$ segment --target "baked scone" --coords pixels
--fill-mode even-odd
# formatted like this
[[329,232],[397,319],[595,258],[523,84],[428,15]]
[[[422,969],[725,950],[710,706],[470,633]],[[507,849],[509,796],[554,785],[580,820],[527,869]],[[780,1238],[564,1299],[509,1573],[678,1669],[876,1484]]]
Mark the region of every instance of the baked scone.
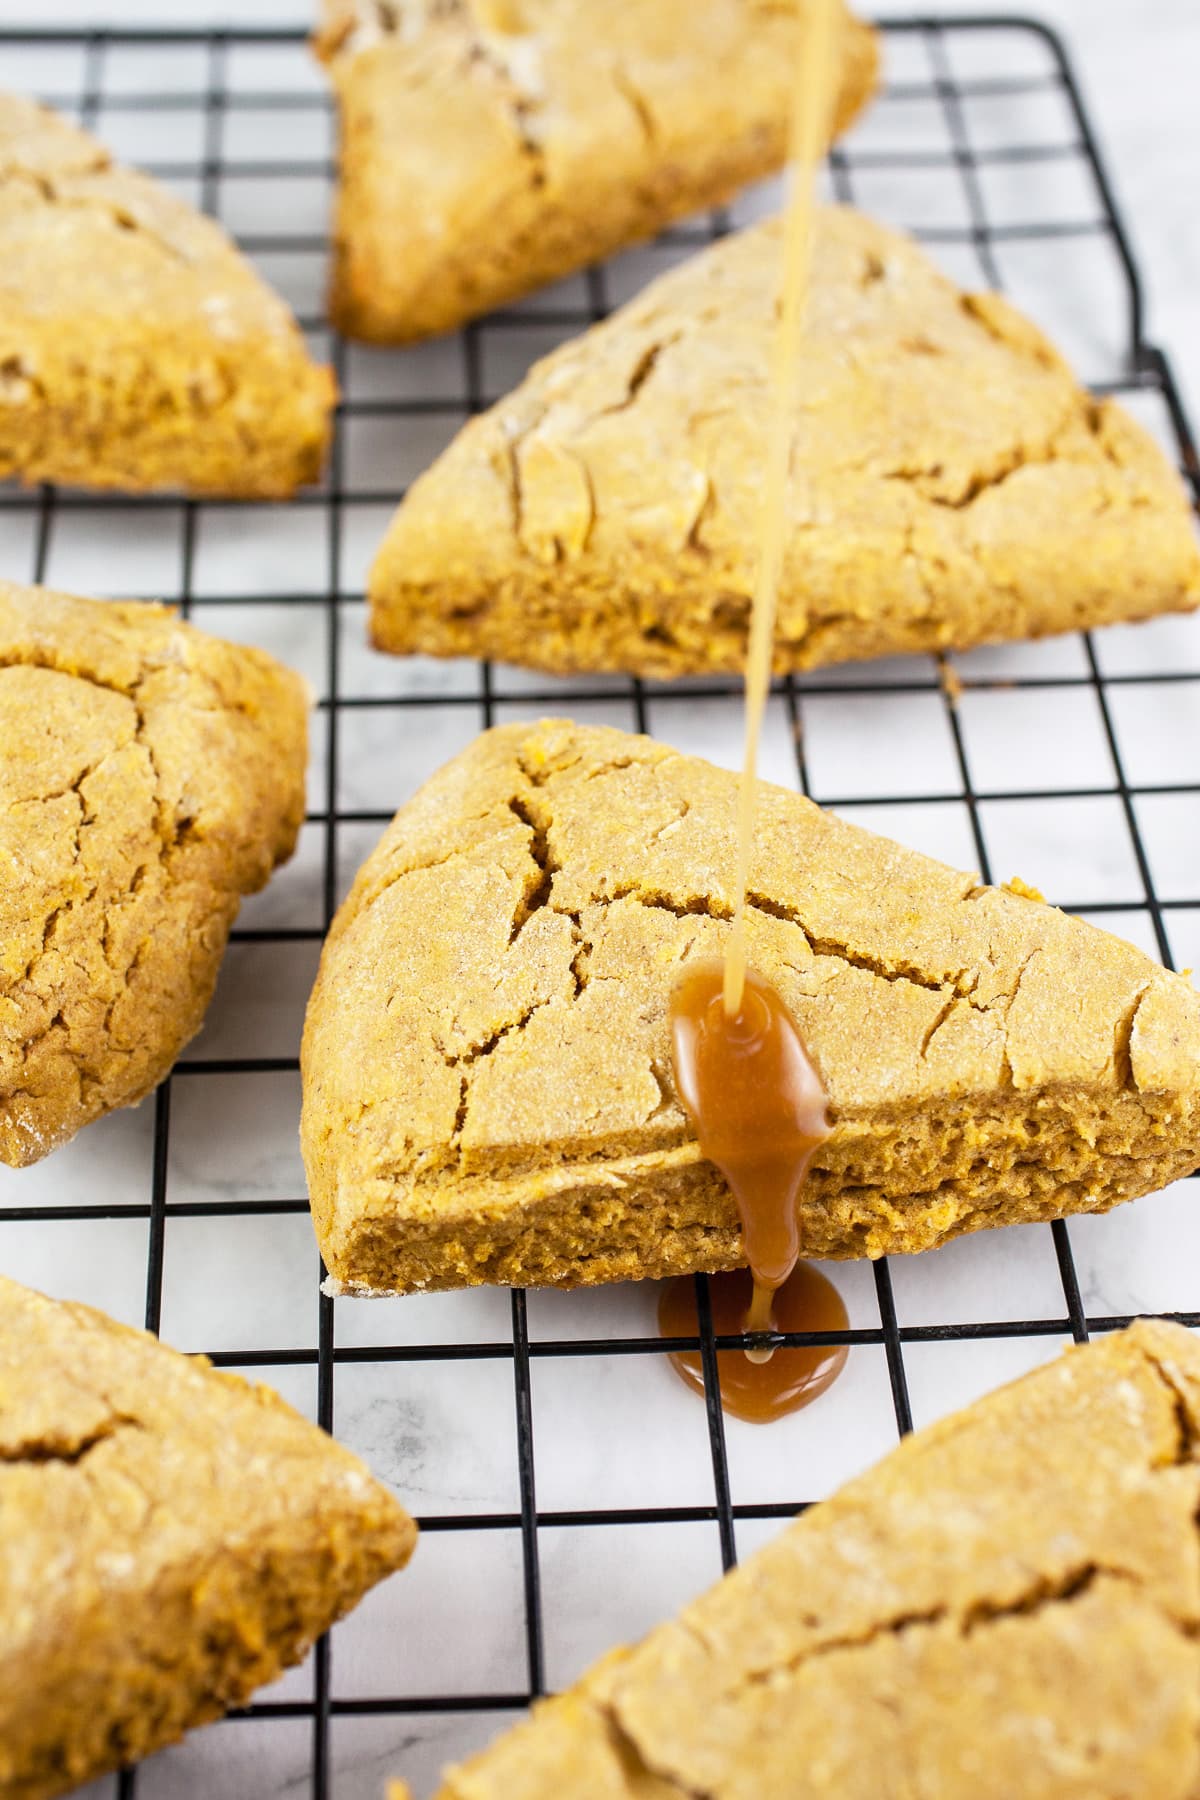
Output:
[[0,582],[0,1161],[18,1166],[35,1162],[100,1114],[136,1102],[160,1081],[201,1022],[241,897],[263,886],[276,865],[290,856],[304,812],[308,690],[303,680],[262,652],[207,637],[160,606],[95,602]]
[[321,471],[335,391],[331,371],[313,364],[292,314],[216,225],[148,176],[115,165],[97,140],[28,99],[0,94],[0,476],[131,491],[178,487],[194,494],[249,498],[284,498]]
[[1200,1573],[1196,1518],[1200,1494],[1200,1345],[1182,1326],[1147,1320],[1065,1356],[906,1440],[879,1465],[809,1513],[639,1646],[609,1654],[574,1687],[464,1766],[450,1770],[436,1800],[828,1800],[1191,1800],[1200,1789]]
[[[1038,330],[996,294],[963,294],[906,238],[848,209],[818,214],[787,546],[774,648],[778,672],[845,660],[1045,634],[1191,608],[1200,603],[1200,558],[1184,490],[1156,445],[1115,403],[1091,400]],[[761,532],[760,508],[771,411],[779,232],[775,222],[727,238],[661,278],[610,319],[541,361],[515,393],[470,423],[406,497],[370,576],[372,638],[382,650],[493,657],[555,671],[621,670],[659,677],[743,668]]]
[[[651,741],[605,728],[549,722],[496,728],[451,762],[402,809],[359,874],[327,940],[304,1032],[302,1142],[318,1239],[336,1288],[406,1292],[488,1282],[573,1284],[734,1267],[744,1260],[735,1205],[718,1170],[703,1159],[673,1086],[667,1004],[685,958],[722,953],[732,907],[737,777]],[[787,1001],[831,1096],[832,1137],[817,1153],[800,1206],[801,1255],[835,1258],[923,1250],[971,1229],[1103,1209],[1190,1172],[1200,1161],[1200,994],[1130,945],[1020,893],[992,887],[827,815],[799,795],[762,783],[750,888],[749,959]]]
[[204,1357],[186,1357],[88,1307],[55,1302],[0,1277],[0,1791],[7,1800],[44,1800],[175,1741],[188,1729],[218,1716],[303,1657],[311,1643],[380,1579],[407,1563],[417,1534],[413,1521],[360,1461],[294,1412],[271,1390],[212,1369]]
[[[776,170],[785,159],[799,12],[810,0],[707,0],[702,18],[683,0],[494,0],[325,0],[317,50],[330,67],[340,113],[341,144],[331,308],[336,324],[350,336],[399,343],[446,330],[648,235],[689,212],[723,203],[744,184]],[[835,132],[846,127],[875,87],[878,56],[875,34],[843,9]]]

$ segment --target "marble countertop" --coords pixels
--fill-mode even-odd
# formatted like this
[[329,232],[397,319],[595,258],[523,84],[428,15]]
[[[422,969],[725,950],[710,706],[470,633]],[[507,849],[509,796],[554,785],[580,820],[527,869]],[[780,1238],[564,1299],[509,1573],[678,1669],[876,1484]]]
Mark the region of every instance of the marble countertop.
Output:
[[[337,1369],[334,1427],[420,1514],[463,1526],[427,1531],[411,1569],[381,1588],[333,1634],[334,1702],[401,1696],[415,1708],[398,1715],[335,1707],[330,1738],[331,1800],[379,1800],[385,1775],[402,1773],[424,1797],[442,1764],[487,1740],[507,1716],[481,1707],[420,1710],[422,1698],[522,1693],[528,1686],[509,1295],[487,1289],[465,1295],[335,1304],[335,1343],[357,1354]],[[255,938],[232,945],[208,1022],[171,1085],[161,1332],[179,1347],[285,1359],[256,1371],[311,1416],[316,1406],[317,1265],[296,1141],[300,1083],[292,1068],[318,943]],[[712,1508],[715,1488],[704,1410],[655,1355],[540,1355],[536,1346],[652,1333],[653,1288],[529,1296],[537,1505],[560,1519],[539,1529],[547,1685],[561,1687],[603,1650],[648,1628],[721,1572],[719,1533],[711,1521],[585,1525],[560,1517],[584,1509]],[[959,729],[997,879],[1017,872],[1060,900],[1155,951],[1155,937],[1084,645],[1068,639],[960,656]],[[1200,353],[1191,331],[1200,271],[1193,71],[1200,66],[1200,11],[1191,0],[1047,0],[1040,13],[1068,33],[1147,282],[1151,333],[1173,353],[1190,396],[1200,407]],[[153,1102],[103,1121],[32,1171],[0,1171],[0,1269],[140,1324],[145,1312],[155,1118]],[[968,867],[977,859],[944,697],[933,664],[913,658],[901,667],[873,665],[855,679],[881,691],[844,693],[837,670],[811,682],[801,706],[814,797],[839,797],[850,817]],[[983,1234],[890,1269],[903,1331],[955,1322],[997,1329],[951,1345],[931,1333],[904,1341],[903,1359],[914,1423],[921,1425],[1056,1353],[1066,1335],[1064,1286],[1049,1226]],[[1143,682],[1162,670],[1200,675],[1200,623],[1171,620],[1097,639],[1112,726],[1145,850],[1178,965],[1200,963],[1200,818],[1195,795],[1149,791],[1200,780],[1197,682]],[[290,509],[202,506],[195,512],[194,621],[273,650],[328,692],[328,518],[313,504]],[[342,601],[341,694],[421,698],[420,729],[385,707],[343,713],[336,803],[342,813],[388,812],[480,727],[476,668],[381,658],[366,650],[362,604]],[[732,1502],[745,1510],[820,1498],[897,1441],[887,1350],[879,1340],[853,1348],[843,1380],[813,1408],[769,1429],[726,1423]],[[1068,1229],[1083,1304],[1092,1317],[1200,1308],[1200,1193],[1196,1180]],[[138,1772],[138,1800],[257,1800],[310,1793],[312,1724],[301,1715],[214,1725]],[[999,248],[1004,278],[1092,380],[1120,370],[1126,305],[1106,243]],[[59,514],[52,531],[46,579],[78,590],[173,595],[179,576],[181,509],[124,513],[118,500]],[[461,423],[461,418],[351,419],[346,432],[341,589],[355,596],[390,509],[356,494],[416,474]],[[311,91],[311,113],[229,115],[227,150],[302,156],[327,132],[320,79],[300,50],[231,58],[230,80]],[[328,195],[319,178],[220,184],[221,216],[243,234],[321,231]],[[739,703],[695,689],[651,691],[646,704],[654,733],[733,767],[741,752]],[[404,353],[351,351],[346,380],[352,397],[442,394],[463,375],[452,339]],[[310,823],[294,861],[243,912],[245,927],[316,931],[323,921],[323,826]],[[986,168],[987,200],[994,217],[1061,216],[1095,202],[1070,163]],[[895,223],[955,222],[964,203],[952,179],[863,169],[855,198]],[[199,111],[181,108],[163,125],[116,107],[102,110],[98,129],[130,160],[192,155],[202,142]],[[532,297],[520,332],[485,326],[480,335],[483,387],[496,397],[566,331],[537,317],[547,297]],[[968,122],[978,144],[1041,140],[1064,127],[1059,94],[973,104]],[[194,92],[205,71],[193,53],[111,54],[110,91],[148,83]],[[944,142],[945,119],[930,108],[875,108],[854,137],[863,149]],[[41,0],[35,23],[163,23],[162,0]],[[1044,47],[1021,32],[950,45],[956,73],[1044,66]],[[173,0],[171,23],[306,23],[308,9],[260,0],[252,8]],[[303,313],[319,306],[321,258],[263,250],[261,266]],[[37,503],[0,510],[0,572],[31,575]],[[835,1269],[854,1327],[881,1336],[880,1300],[870,1266]],[[621,682],[584,701],[562,683],[562,710],[632,728],[634,703]],[[653,246],[616,259],[605,275],[613,303],[636,291],[672,253]],[[767,721],[763,773],[796,785],[790,723],[778,700]],[[472,1360],[371,1361],[371,1346],[466,1344],[499,1347]],[[23,52],[5,64],[5,83],[62,93],[75,75]],[[528,715],[531,677],[502,667],[494,674],[496,720]],[[357,822],[338,831],[338,872],[343,890],[379,830]],[[196,1068],[225,1057],[279,1059],[286,1066],[231,1076]],[[312,1696],[312,1660],[266,1696],[290,1704]],[[326,803],[324,718],[318,715],[311,790],[314,812]],[[980,283],[969,245],[938,249],[954,275]],[[779,1527],[777,1519],[739,1518],[741,1555]],[[1090,798],[1031,802],[1015,796],[1048,782]],[[911,74],[924,50],[896,39],[893,69]],[[751,218],[773,202],[770,187],[740,201],[734,217]],[[1138,412],[1169,443],[1163,409],[1150,397]],[[88,1212],[34,1221],[4,1214],[31,1207]],[[585,300],[578,280],[548,296],[558,309]],[[88,1789],[88,1800],[116,1800],[112,1781]],[[8,0],[6,24],[34,10]]]

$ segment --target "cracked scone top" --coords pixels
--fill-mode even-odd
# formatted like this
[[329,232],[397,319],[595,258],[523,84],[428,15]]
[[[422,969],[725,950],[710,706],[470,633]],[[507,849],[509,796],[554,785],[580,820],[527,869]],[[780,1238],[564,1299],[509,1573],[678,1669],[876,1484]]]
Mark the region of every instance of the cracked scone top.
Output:
[[[733,904],[736,776],[644,738],[557,721],[486,732],[404,806],[361,871],[329,934],[305,1024],[302,1139],[316,1228],[335,1285],[401,1291],[487,1282],[571,1284],[734,1267],[744,1260],[734,1203],[717,1170],[703,1159],[672,1085],[669,996],[685,959],[722,954]],[[817,1151],[801,1204],[801,1255],[846,1257],[925,1249],[970,1229],[1102,1209],[1190,1172],[1200,1160],[1200,995],[1129,944],[1018,893],[994,888],[824,813],[800,796],[761,782],[749,895],[749,960],[789,1007],[831,1099],[832,1137]]]
[[859,1800],[1190,1800],[1200,1791],[1200,1460],[1200,1345],[1182,1326],[1148,1321],[1079,1349],[908,1439],[875,1468],[812,1510],[641,1645],[609,1655],[572,1688],[464,1766],[449,1770],[435,1800]]
[[285,497],[320,473],[335,390],[329,371],[313,365],[294,317],[219,228],[154,180],[114,163],[98,141],[28,99],[0,95],[0,476],[133,491],[166,487],[230,497]]
[[260,651],[209,638],[159,606],[94,602],[0,582],[0,1163],[31,1164],[103,1112],[136,1102],[159,1081],[201,1023],[240,898],[264,885],[274,867],[290,855],[303,816],[308,697],[304,681]]
[[234,1705],[303,1657],[312,1641],[383,1577],[407,1562],[417,1533],[406,1512],[360,1461],[298,1415],[271,1390],[213,1370],[204,1358],[186,1357],[84,1306],[54,1302],[0,1277],[0,1793],[8,1800],[43,1800],[160,1748]]
[[[396,343],[443,331],[657,231],[674,218],[731,199],[738,188],[783,164],[800,11],[810,0],[706,0],[702,18],[682,0],[397,0],[326,0],[318,49],[330,66],[342,121],[331,311],[342,330],[354,336]],[[878,53],[874,33],[837,2],[844,23],[835,131],[847,126],[875,86]]]
[[[802,360],[789,535],[779,597],[774,660],[780,672],[843,660],[1032,636],[1191,608],[1200,603],[1200,553],[1182,484],[1147,434],[1111,401],[1092,401],[1041,334],[997,294],[964,295],[906,238],[846,208],[818,210]],[[743,669],[759,548],[780,245],[775,222],[730,236],[659,279],[616,314],[536,365],[520,388],[467,426],[402,502],[370,574],[371,628],[376,646],[390,651],[483,655],[556,671],[614,669],[656,676]]]

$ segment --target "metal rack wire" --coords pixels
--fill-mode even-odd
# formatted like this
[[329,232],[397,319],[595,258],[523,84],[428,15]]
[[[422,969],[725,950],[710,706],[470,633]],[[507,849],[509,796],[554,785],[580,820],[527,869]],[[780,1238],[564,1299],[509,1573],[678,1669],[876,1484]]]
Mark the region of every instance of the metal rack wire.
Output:
[[[1081,239],[1100,245],[1118,279],[1124,315],[1124,351],[1097,391],[1149,398],[1163,408],[1186,480],[1200,505],[1200,464],[1167,356],[1146,338],[1140,280],[1071,67],[1058,40],[1038,23],[1015,18],[888,20],[888,48],[902,51],[906,78],[891,81],[880,108],[923,105],[937,121],[935,142],[914,149],[844,143],[829,159],[834,193],[853,201],[873,171],[923,170],[959,195],[961,222],[928,224],[917,235],[972,256],[985,283],[1003,287],[1005,247],[1042,241],[1066,256]],[[697,1289],[713,1494],[701,1505],[539,1508],[533,1371],[540,1359],[657,1357],[672,1346],[651,1335],[544,1337],[531,1333],[526,1294],[511,1293],[509,1335],[477,1341],[378,1344],[338,1343],[333,1301],[318,1295],[315,1345],[217,1351],[214,1361],[244,1369],[315,1368],[317,1418],[334,1429],[336,1374],[356,1364],[510,1363],[520,1503],[516,1510],[439,1512],[420,1519],[425,1533],[520,1533],[524,1671],[503,1692],[359,1695],[336,1692],[328,1640],[317,1647],[309,1697],[264,1699],[244,1710],[242,1721],[298,1720],[310,1735],[302,1787],[316,1799],[344,1791],[330,1724],[341,1718],[509,1714],[547,1690],[539,1537],[549,1529],[619,1525],[715,1525],[724,1568],[734,1563],[739,1522],[788,1518],[812,1497],[802,1490],[786,1501],[735,1503],[717,1383],[716,1351],[737,1341],[714,1338],[705,1280]],[[983,810],[992,802],[1117,800],[1129,840],[1137,892],[1079,905],[1090,914],[1144,912],[1161,960],[1172,963],[1171,913],[1200,907],[1200,896],[1159,893],[1138,807],[1145,797],[1200,793],[1196,783],[1131,781],[1113,706],[1122,682],[1197,683],[1198,669],[1109,670],[1088,636],[1077,672],[961,673],[953,684],[919,661],[826,683],[818,676],[779,683],[801,789],[844,809],[880,803],[881,795],[829,793],[810,778],[805,709],[816,697],[929,694],[943,707],[958,778],[948,790],[904,793],[910,805],[965,806],[974,853],[986,880],[993,877]],[[563,688],[548,680],[515,685],[485,664],[461,687],[356,692],[347,674],[344,615],[363,598],[345,570],[348,509],[394,504],[402,485],[349,484],[346,437],[354,421],[454,420],[489,403],[484,334],[497,327],[568,334],[604,315],[611,303],[603,268],[582,278],[582,301],[507,311],[461,333],[461,392],[378,394],[354,379],[351,350],[334,336],[327,341],[343,393],[328,479],[294,504],[297,515],[317,508],[326,520],[323,583],[318,590],[207,593],[204,610],[261,602],[319,610],[326,743],[323,776],[307,824],[322,834],[319,918],[306,925],[244,925],[232,934],[235,945],[317,944],[338,903],[348,830],[383,827],[389,811],[344,804],[347,720],[366,709],[431,717],[430,709],[456,709],[483,728],[515,701],[532,711],[626,699],[639,730],[695,698],[688,684],[669,690],[601,678]],[[300,33],[238,30],[217,33],[0,31],[4,63],[29,50],[78,71],[74,84],[40,85],[43,97],[100,128],[144,114],[199,120],[199,151],[144,161],[151,172],[186,185],[216,214],[229,181],[332,180],[329,156],[230,152],[229,123],[241,114],[325,116],[329,104],[318,86],[258,85],[237,67],[241,54],[295,56]],[[150,1188],[144,1198],[98,1204],[79,1192],[51,1205],[0,1204],[0,1235],[21,1224],[103,1219],[147,1222],[144,1321],[154,1331],[162,1324],[164,1259],[171,1220],[306,1213],[303,1194],[263,1199],[239,1188],[236,1169],[223,1200],[171,1198],[172,1098],[186,1082],[295,1073],[296,1056],[213,1056],[188,1052],[154,1098]],[[990,789],[974,780],[957,695],[1050,687],[1093,694],[1111,761],[1111,778],[1087,784]],[[986,1338],[1083,1338],[1126,1322],[1123,1315],[1086,1313],[1066,1225],[1051,1226],[1062,1304],[1043,1317],[902,1325],[886,1260],[873,1266],[879,1326],[786,1341],[880,1347],[885,1356],[897,1432],[912,1427],[905,1347]],[[165,497],[106,499],[48,489],[0,492],[0,524],[29,526],[29,579],[51,574],[56,534],[73,512],[107,513],[131,526],[166,509],[178,531],[178,579],[168,597],[189,614],[198,600],[197,553],[206,507]],[[1067,166],[1090,182],[1095,207],[1062,217],[991,217],[987,172]],[[1063,121],[1058,136],[976,142],[977,108],[1049,96]],[[110,83],[114,57],[149,50],[193,53],[203,76],[176,89]],[[250,254],[317,256],[328,246],[324,231],[243,233]],[[674,249],[704,242],[730,224],[724,215],[665,235]],[[961,74],[959,51],[995,45],[985,73]],[[1036,51],[1035,64],[1008,74],[1004,61],[1015,46]],[[114,1783],[124,1800],[147,1787],[132,1769]],[[706,683],[704,694],[736,698],[736,683]],[[317,313],[302,322],[314,335],[327,330]],[[1172,1314],[1200,1326],[1200,1310]]]

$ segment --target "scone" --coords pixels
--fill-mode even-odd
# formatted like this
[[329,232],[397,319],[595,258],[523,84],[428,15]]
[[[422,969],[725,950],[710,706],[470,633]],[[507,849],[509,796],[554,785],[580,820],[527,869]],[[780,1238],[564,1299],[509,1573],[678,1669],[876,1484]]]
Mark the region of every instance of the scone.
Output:
[[303,1657],[311,1643],[380,1579],[407,1563],[417,1533],[409,1516],[360,1461],[294,1412],[275,1393],[176,1352],[84,1306],[58,1303],[0,1277],[0,1793],[8,1800],[44,1800],[175,1741],[188,1729],[218,1716]]
[[241,897],[263,886],[275,866],[291,854],[304,811],[308,691],[304,681],[263,653],[208,637],[159,606],[94,602],[0,582],[0,1163],[32,1164],[103,1112],[136,1102],[160,1081],[202,1020]]
[[[371,0],[326,0],[317,50],[330,67],[341,117],[341,143],[331,310],[338,326],[351,336],[398,343],[441,332],[648,235],[684,214],[726,201],[745,183],[776,170],[784,161],[799,15],[810,0],[707,0],[703,13],[675,0],[408,0],[382,7]],[[848,125],[875,86],[878,55],[874,33],[842,9],[836,131]]]
[[[1152,440],[1115,403],[1090,398],[1037,329],[996,294],[964,295],[907,239],[848,209],[818,214],[786,550],[774,651],[778,672],[905,651],[933,651],[1147,617],[1200,604],[1200,555],[1183,487]],[[662,277],[614,316],[540,362],[514,394],[468,425],[401,504],[369,578],[373,641],[387,651],[492,657],[554,671],[620,670],[658,677],[743,669],[761,533],[761,501],[770,417],[780,231],[772,222],[726,239]]]
[[[318,1238],[336,1288],[403,1292],[489,1282],[567,1285],[733,1267],[744,1261],[736,1208],[722,1176],[702,1156],[673,1084],[667,1006],[685,959],[722,954],[733,904],[737,777],[647,739],[611,730],[548,722],[495,728],[454,760],[402,809],[361,871],[329,934],[305,1024],[302,1141]],[[997,889],[841,821],[793,793],[762,783],[750,893],[748,957],[788,1003],[831,1097],[832,1136],[818,1151],[800,1206],[801,1255],[844,1258],[925,1249],[972,1229],[1104,1209],[1190,1172],[1200,1161],[1200,994],[1127,943],[1012,890]]]
[[1077,1350],[908,1439],[884,1461],[812,1511],[639,1646],[610,1654],[577,1684],[465,1766],[448,1771],[436,1800],[809,1800],[1190,1800],[1200,1789],[1200,1577],[1196,1517],[1200,1494],[1200,1345],[1182,1326],[1148,1321]]
[[330,372],[313,364],[292,314],[216,225],[146,175],[115,165],[98,141],[29,99],[0,95],[0,476],[129,491],[176,488],[200,495],[281,499],[319,474],[328,438],[334,386]]

